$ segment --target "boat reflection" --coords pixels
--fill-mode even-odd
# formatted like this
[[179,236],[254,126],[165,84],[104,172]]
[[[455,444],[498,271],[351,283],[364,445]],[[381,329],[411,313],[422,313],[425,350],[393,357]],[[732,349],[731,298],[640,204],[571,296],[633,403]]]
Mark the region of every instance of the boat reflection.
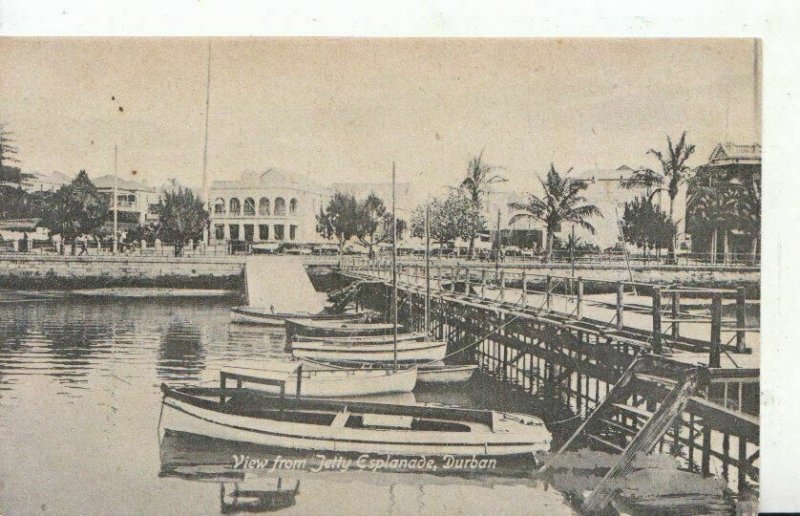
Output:
[[295,505],[300,483],[300,480],[287,480],[279,478],[263,478],[241,483],[237,482],[232,484],[220,483],[220,502],[222,514],[271,512],[287,508]]

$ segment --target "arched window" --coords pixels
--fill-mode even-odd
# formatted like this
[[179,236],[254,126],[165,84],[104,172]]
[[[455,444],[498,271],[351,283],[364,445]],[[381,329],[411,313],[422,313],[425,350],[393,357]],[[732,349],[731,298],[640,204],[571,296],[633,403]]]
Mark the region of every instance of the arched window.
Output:
[[223,198],[217,198],[214,202],[214,214],[224,214],[225,212],[225,202]]
[[255,202],[253,198],[246,198],[244,201],[244,216],[255,216],[256,213],[255,208]]
[[289,211],[290,215],[295,215],[297,210],[298,203],[297,199],[292,199],[290,200],[289,207]]
[[286,207],[285,200],[279,197],[275,199],[274,210],[274,216],[286,216]]
[[270,202],[268,198],[263,197],[259,201],[259,215],[264,216],[269,216],[270,214]]
[[231,215],[240,215],[241,211],[241,206],[240,201],[236,198],[231,198],[229,204],[229,211]]

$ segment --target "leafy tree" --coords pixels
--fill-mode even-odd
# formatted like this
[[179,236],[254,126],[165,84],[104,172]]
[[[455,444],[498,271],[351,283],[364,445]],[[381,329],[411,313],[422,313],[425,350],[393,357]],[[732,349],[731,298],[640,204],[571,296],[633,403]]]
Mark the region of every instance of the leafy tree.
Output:
[[[483,207],[483,199],[491,184],[508,181],[505,177],[496,172],[497,168],[484,162],[482,157],[483,150],[478,155],[473,157],[470,161],[468,165],[466,177],[461,181],[460,188],[475,205],[480,209]],[[473,256],[475,236],[469,238],[469,256]]]
[[584,182],[572,181],[568,176],[570,169],[563,176],[556,171],[552,163],[545,180],[539,178],[544,192],[541,197],[528,193],[528,203],[510,203],[509,207],[520,212],[511,217],[510,225],[522,218],[531,218],[544,222],[546,231],[546,243],[544,260],[549,261],[553,247],[553,240],[555,233],[559,231],[562,223],[574,223],[594,234],[596,229],[586,220],[594,216],[603,216],[598,207],[592,204],[584,204],[586,199],[580,194],[588,187]]
[[336,192],[330,200],[325,208],[320,208],[320,212],[317,216],[317,231],[323,238],[330,239],[335,238],[338,243],[340,254],[344,249],[344,245],[353,237],[359,235],[359,206],[354,196],[340,192]]
[[43,225],[53,233],[60,234],[64,242],[68,242],[81,235],[93,235],[99,230],[107,220],[109,207],[108,199],[99,193],[84,170],[81,170],[71,183],[63,186],[52,195],[47,197],[48,208],[43,214]]
[[[372,192],[364,201],[358,204],[358,217],[356,225],[356,236],[361,243],[369,249],[369,257],[375,256],[373,250],[374,246],[387,241],[391,242],[392,238],[392,222],[393,218],[392,214],[388,212],[384,202]],[[400,239],[406,223],[399,217],[396,221],[398,239]]]
[[622,230],[625,241],[643,249],[647,257],[647,250],[668,248],[674,240],[676,230],[675,225],[669,216],[651,203],[646,196],[636,197],[633,201],[626,202],[622,222]]
[[189,240],[200,240],[209,219],[209,214],[205,209],[203,201],[192,189],[182,186],[174,178],[167,187],[163,189],[154,211],[159,218],[156,228],[156,236],[164,241],[175,243],[175,252],[178,256],[182,251],[183,244]]
[[[470,199],[457,193],[449,195],[444,201],[435,200],[430,203],[430,238],[441,246],[458,238],[469,240],[474,238],[481,232],[485,230],[486,222],[478,206]],[[425,231],[425,204],[421,204],[414,211],[411,222],[411,234],[416,237],[424,237]]]

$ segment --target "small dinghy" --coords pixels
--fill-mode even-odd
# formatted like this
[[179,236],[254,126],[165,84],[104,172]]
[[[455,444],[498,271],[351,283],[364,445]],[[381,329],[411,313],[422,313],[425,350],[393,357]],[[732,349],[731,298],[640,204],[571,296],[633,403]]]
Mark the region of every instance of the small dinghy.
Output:
[[[318,321],[302,319],[287,319],[285,324],[288,341],[295,341],[295,336],[314,337],[323,337],[323,338],[334,337],[377,336],[391,336],[394,330],[395,325],[391,323],[353,323],[334,321],[326,321],[322,320]],[[397,325],[399,331],[402,329],[402,325]]]
[[370,314],[365,313],[359,314],[340,314],[318,313],[317,314],[297,312],[275,312],[269,308],[265,308],[245,306],[231,308],[230,312],[231,318],[231,322],[235,323],[264,325],[278,327],[284,327],[287,319],[292,319],[302,321],[326,321],[339,322],[344,324],[362,322],[366,320]]
[[[394,340],[393,334],[387,335],[362,336],[344,337],[320,337],[295,335],[294,342],[322,342],[334,344],[356,343],[371,344],[393,344]],[[411,333],[400,333],[397,337],[397,342],[408,341],[416,341],[428,339],[428,335],[424,332],[413,332]]]
[[[410,392],[414,389],[417,379],[417,368],[396,369],[389,367],[371,369],[355,368],[334,368],[313,362],[304,362],[301,367],[289,375],[289,382],[296,382],[300,375],[301,396],[323,398],[330,397],[363,396]],[[292,362],[237,360],[223,367],[221,371],[230,378],[273,378],[276,372],[280,372],[297,367],[298,363]],[[251,388],[268,390],[277,394],[277,387],[272,387],[259,383],[253,383]]]
[[[159,422],[159,438],[172,433],[197,435],[218,439],[291,449],[326,451],[341,453],[390,454],[401,456],[507,457],[526,456],[550,450],[551,436],[541,420],[532,416],[491,411],[445,407],[415,406],[306,398],[301,397],[301,375],[297,376],[296,397],[285,397],[287,381],[295,369],[281,372],[269,377],[250,379],[222,374],[219,387],[172,387],[162,384],[163,395],[161,416]],[[277,396],[244,387],[228,388],[226,382],[235,377],[238,386],[243,381],[277,385],[282,393]]]
[[396,343],[396,353],[394,343],[365,343],[353,342],[333,343],[321,341],[293,342],[291,346],[292,353],[296,358],[330,362],[369,362],[380,363],[401,362],[425,362],[441,360],[445,357],[447,345],[446,341],[418,340],[402,341]]
[[474,364],[458,365],[449,365],[442,362],[433,362],[435,363],[422,364],[418,366],[418,377],[417,382],[423,384],[446,384],[466,382],[470,380],[479,366]]

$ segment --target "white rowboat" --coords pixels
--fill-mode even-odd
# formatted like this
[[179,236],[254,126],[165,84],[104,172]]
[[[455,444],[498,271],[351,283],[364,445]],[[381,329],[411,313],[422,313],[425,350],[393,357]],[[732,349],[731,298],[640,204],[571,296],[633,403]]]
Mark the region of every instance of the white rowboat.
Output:
[[447,365],[443,363],[436,363],[432,364],[426,364],[418,366],[418,377],[417,382],[427,384],[442,384],[459,383],[469,381],[475,372],[480,367],[477,365]]
[[231,322],[236,323],[266,325],[264,326],[284,327],[287,319],[315,321],[319,320],[332,321],[343,323],[354,323],[362,321],[366,318],[367,314],[315,314],[295,312],[289,313],[272,312],[269,308],[263,308],[242,306],[240,307],[234,307],[230,309]]
[[[393,343],[380,344],[366,343],[347,343],[337,344],[315,341],[317,342],[292,342],[292,353],[296,358],[335,362],[376,362],[389,363],[394,361],[395,355],[395,348]],[[418,362],[442,360],[446,353],[447,344],[443,341],[421,340],[423,341],[405,341],[397,342],[396,356],[398,362]]]
[[[417,368],[394,369],[390,368],[371,369],[355,368],[331,368],[304,362],[300,373],[301,396],[321,398],[332,397],[360,396],[412,392],[417,381]],[[257,361],[242,361],[233,362],[222,368],[223,372],[234,377],[270,378],[285,365],[297,365],[283,362]],[[278,392],[277,388],[254,383],[253,388],[266,390],[273,393]],[[288,382],[297,382],[297,371],[289,376]]]
[[274,447],[342,453],[442,456],[466,456],[487,457],[530,456],[535,453],[549,451],[551,436],[542,421],[532,416],[491,411],[441,407],[397,405],[346,401],[278,397],[246,388],[229,389],[202,387],[171,388],[162,384],[163,398],[159,430],[160,440],[168,433],[193,434],[212,438]]

